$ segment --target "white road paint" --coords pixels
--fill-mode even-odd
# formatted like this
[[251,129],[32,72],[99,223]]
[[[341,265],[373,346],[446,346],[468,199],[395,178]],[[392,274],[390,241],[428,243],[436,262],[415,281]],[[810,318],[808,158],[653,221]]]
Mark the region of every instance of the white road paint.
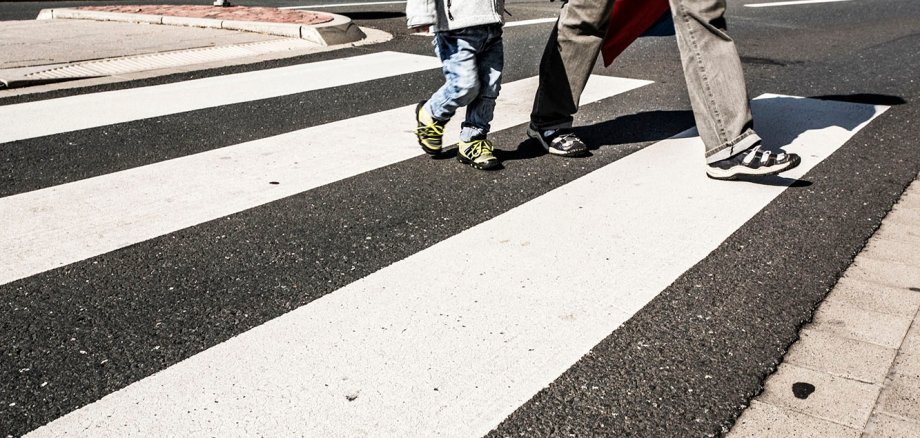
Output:
[[[505,28],[521,26],[537,24],[552,23],[557,22],[557,16],[552,18],[545,18],[525,20],[506,22],[504,25]],[[418,36],[434,36],[433,32],[430,31],[426,32],[418,32],[411,34]]]
[[[313,302],[129,386],[32,432],[29,437],[84,436],[328,436],[333,437],[482,436],[553,380],[786,189],[782,179],[775,185],[713,181],[704,177],[701,140],[689,134],[662,141],[396,263]],[[886,107],[764,95],[752,105],[766,144],[789,143],[784,149],[802,154],[804,164],[784,176],[797,179],[828,156]]]
[[796,1],[789,1],[775,2],[761,3],[745,4],[746,7],[758,8],[769,7],[789,6],[804,5],[822,3],[843,2],[852,0],[798,0]]
[[513,27],[529,25],[538,24],[549,23],[553,23],[557,21],[558,17],[553,17],[549,18],[545,18],[525,20],[506,22],[504,27]]
[[365,2],[349,3],[327,4],[313,5],[297,6],[281,7],[277,9],[301,9],[324,8],[335,8],[342,7],[363,6],[384,5],[395,4],[403,4],[408,3],[405,1],[383,1],[379,2]]
[[[0,199],[0,280],[0,284],[6,283],[270,202],[422,154],[410,129],[414,126],[414,105],[341,121],[158,163]],[[503,85],[492,125],[494,130],[505,129],[528,121],[537,82],[536,77]],[[590,80],[582,102],[589,103],[637,88],[651,82],[600,76]],[[329,138],[348,145],[348,155],[329,153]],[[457,141],[459,123],[453,123],[444,139],[450,144]],[[454,120],[464,120],[461,112]]]
[[[431,69],[440,68],[441,64],[437,58],[396,52],[382,52],[371,54],[258,71],[206,78],[163,85],[89,94],[10,105],[0,106],[0,143],[61,133],[183,112],[328,88]],[[223,119],[214,123],[226,123]]]

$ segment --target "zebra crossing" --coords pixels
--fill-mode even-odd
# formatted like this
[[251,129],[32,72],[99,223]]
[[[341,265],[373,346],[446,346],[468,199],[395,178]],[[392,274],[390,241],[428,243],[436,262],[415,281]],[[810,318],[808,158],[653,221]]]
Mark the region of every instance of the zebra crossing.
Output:
[[[302,192],[329,183],[420,155],[410,131],[388,129],[399,124],[413,108],[408,106],[383,112],[345,120],[89,179],[5,198],[0,203],[8,213],[0,226],[11,231],[0,245],[0,251],[19,254],[20,262],[15,266],[4,266],[0,274],[0,282],[7,282],[97,255]],[[492,123],[497,131],[528,121],[530,98],[536,90],[536,79],[532,79],[505,84],[505,92],[497,104],[497,117]],[[588,103],[645,85],[647,81],[596,77],[583,100]],[[327,153],[323,138],[340,137],[350,148],[349,160],[343,162],[339,156]],[[35,222],[23,222],[18,219],[34,211]],[[190,175],[191,179],[175,180],[177,174]],[[445,141],[456,143],[455,133]],[[135,201],[130,204],[122,202],[126,198]],[[99,102],[105,101],[107,96],[99,96]]]
[[[882,113],[887,107],[763,94],[752,103],[759,132],[768,146],[802,154],[804,164],[768,185],[734,184],[707,180],[699,168],[702,145],[692,130],[656,143],[298,307],[137,380],[80,408],[58,414],[26,436],[180,436],[253,434],[319,436],[473,436],[485,434],[563,372],[784,191]],[[411,111],[411,105],[65,184],[0,198],[1,254],[6,254],[0,274],[0,287],[19,288],[32,277],[168,235],[386,167],[421,158],[410,133],[397,129]],[[228,104],[194,98],[187,89],[202,86],[180,83],[167,86],[188,97],[179,106],[150,102],[143,114],[127,112],[139,89],[73,97],[81,106],[96,98],[99,106],[119,101],[125,107],[111,116],[24,130],[27,121],[60,107],[40,100],[25,107],[0,106],[5,116],[22,118],[2,130],[2,142],[48,135],[66,135],[67,131]],[[496,111],[495,130],[510,129],[527,121],[536,78],[506,83]],[[394,63],[391,71],[368,66],[351,78],[331,65],[319,75],[335,80],[306,87],[330,87],[432,67],[430,60],[415,57]],[[236,78],[208,78],[207,95],[232,88],[235,95],[253,99],[307,91],[296,78],[271,81],[301,84],[301,88],[270,92],[258,80],[245,85]],[[580,103],[585,105],[655,84],[644,80],[594,76]],[[345,157],[327,154],[312,139],[341,132],[352,153]],[[501,269],[485,269],[483,261],[501,262]],[[336,63],[341,66],[366,61],[357,57]],[[418,270],[434,263],[449,269]]]

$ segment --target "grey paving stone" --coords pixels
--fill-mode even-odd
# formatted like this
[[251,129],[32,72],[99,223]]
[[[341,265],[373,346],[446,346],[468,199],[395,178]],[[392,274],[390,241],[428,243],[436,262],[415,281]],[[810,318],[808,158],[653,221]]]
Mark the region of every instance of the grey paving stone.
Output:
[[[760,401],[860,430],[866,425],[881,388],[876,385],[834,376],[830,374],[801,367],[783,362],[774,374],[767,379],[764,391],[758,399]],[[797,398],[793,393],[793,384],[802,383],[814,385],[815,391],[804,399]]]
[[833,375],[873,383],[883,384],[898,350],[866,342],[841,337],[831,333],[803,328],[800,333],[800,339],[791,348],[783,360],[792,364],[819,371],[823,371]]
[[[920,379],[920,315],[917,315],[900,348],[893,367],[893,372],[897,374],[917,379]],[[920,411],[920,405],[916,408]]]
[[884,414],[873,415],[865,431],[866,437],[877,438],[899,438],[920,437],[920,423],[894,417]]
[[871,311],[894,315],[906,318],[913,318],[920,309],[920,292],[916,292],[906,288],[891,287],[844,277],[837,284],[827,297],[825,302],[835,302]]
[[902,197],[897,204],[898,207],[907,208],[920,209],[920,179],[913,182],[905,191],[902,195]]
[[877,411],[916,421],[920,421],[920,379],[902,375],[894,374],[891,379],[890,383],[884,388],[879,398]]
[[845,426],[797,412],[754,400],[738,420],[735,425],[726,436],[730,438],[791,437],[805,438],[844,437],[857,437],[861,436],[861,430],[845,427]]
[[894,315],[871,311],[846,304],[832,301],[825,301],[815,313],[813,324],[808,325],[810,329],[826,332],[842,337],[872,343],[890,348],[898,348],[901,343],[911,324],[911,319]]
[[844,277],[864,281],[906,289],[915,288],[920,289],[920,267],[896,262],[876,260],[858,255],[853,264],[845,272]]
[[909,198],[902,198],[898,203],[894,205],[892,209],[892,213],[904,214],[906,218],[908,215],[912,215],[914,217],[920,213],[920,196],[913,196]]
[[884,220],[882,225],[872,238],[891,240],[902,242],[915,243],[920,242],[920,209],[895,207]]
[[891,239],[873,238],[867,244],[859,256],[881,261],[889,261],[913,266],[920,271],[920,246],[915,242],[908,242]]

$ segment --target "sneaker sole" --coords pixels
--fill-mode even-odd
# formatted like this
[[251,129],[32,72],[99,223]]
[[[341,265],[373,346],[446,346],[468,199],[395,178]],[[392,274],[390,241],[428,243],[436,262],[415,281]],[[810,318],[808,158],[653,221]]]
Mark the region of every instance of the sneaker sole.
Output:
[[545,142],[540,133],[536,131],[531,128],[528,128],[527,133],[528,137],[537,140],[546,151],[550,154],[565,157],[574,157],[583,155],[587,153],[587,147],[583,150],[564,151],[550,147],[550,145]]
[[457,158],[460,163],[468,165],[476,169],[481,170],[495,170],[499,168],[501,164],[497,159],[495,160],[486,161],[485,163],[478,163],[465,157],[461,154],[457,153]]
[[418,139],[418,143],[419,145],[426,154],[431,155],[438,155],[442,152],[442,148],[438,148],[436,149],[428,147],[427,145],[423,143],[422,139]]
[[778,166],[766,167],[754,169],[741,165],[734,166],[728,169],[722,169],[709,167],[707,170],[707,177],[718,180],[733,180],[741,176],[766,176],[775,175],[797,167],[801,163],[801,159],[796,155],[793,159],[782,166]]

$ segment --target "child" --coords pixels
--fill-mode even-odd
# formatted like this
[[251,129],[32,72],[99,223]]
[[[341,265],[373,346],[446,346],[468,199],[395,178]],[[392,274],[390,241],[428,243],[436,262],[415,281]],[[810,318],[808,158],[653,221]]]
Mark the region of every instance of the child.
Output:
[[496,169],[501,165],[493,153],[493,145],[487,138],[497,97],[500,89],[503,60],[502,26],[503,22],[504,0],[407,0],[407,26],[415,31],[424,31],[433,26],[436,52],[443,64],[442,70],[447,82],[425,102],[421,102],[416,108],[418,142],[425,152],[433,155],[441,152],[444,127],[460,106],[467,106],[466,118],[461,127],[457,156],[460,162],[481,170]]

